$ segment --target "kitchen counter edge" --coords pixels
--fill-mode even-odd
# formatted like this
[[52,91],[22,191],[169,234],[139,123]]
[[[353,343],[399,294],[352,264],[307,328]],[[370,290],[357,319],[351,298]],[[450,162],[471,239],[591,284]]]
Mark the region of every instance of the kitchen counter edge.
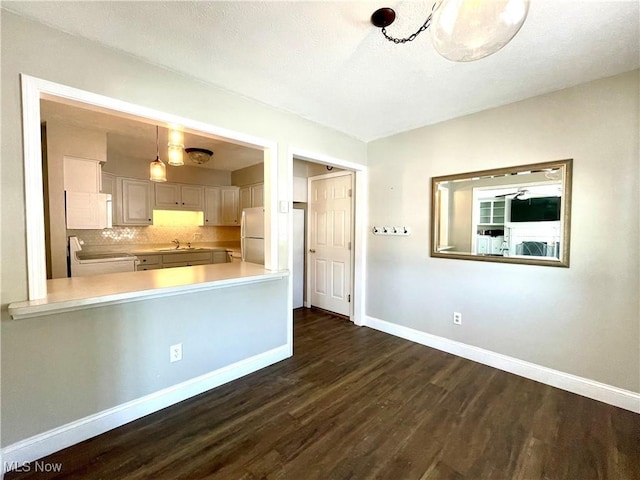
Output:
[[77,277],[47,280],[48,295],[43,299],[11,303],[8,307],[9,314],[15,320],[23,319],[104,306],[221,288],[225,288],[282,279],[289,275],[288,270],[272,271],[266,269],[261,265],[244,262],[227,263],[134,272],[125,272],[95,276]]

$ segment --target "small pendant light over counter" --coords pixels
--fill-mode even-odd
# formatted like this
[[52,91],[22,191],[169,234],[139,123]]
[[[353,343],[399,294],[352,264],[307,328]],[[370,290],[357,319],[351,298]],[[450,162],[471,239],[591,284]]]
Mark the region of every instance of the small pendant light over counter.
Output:
[[156,125],[156,145],[157,153],[155,161],[150,163],[150,180],[157,182],[167,182],[166,173],[166,165],[160,160],[159,153],[159,129]]

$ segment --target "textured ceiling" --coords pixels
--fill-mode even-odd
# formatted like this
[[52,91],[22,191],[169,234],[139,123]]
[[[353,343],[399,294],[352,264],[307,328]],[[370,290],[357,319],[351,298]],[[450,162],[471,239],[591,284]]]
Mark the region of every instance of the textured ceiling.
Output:
[[455,64],[435,54],[428,31],[411,43],[399,46],[386,41],[369,21],[371,13],[382,5],[395,8],[399,19],[387,29],[394,36],[407,36],[421,25],[434,1],[242,2],[90,2],[2,2],[2,7],[72,34],[81,36],[293,113],[367,141],[633,69],[640,65],[639,0],[531,0],[528,18],[518,36],[501,51],[477,62]]

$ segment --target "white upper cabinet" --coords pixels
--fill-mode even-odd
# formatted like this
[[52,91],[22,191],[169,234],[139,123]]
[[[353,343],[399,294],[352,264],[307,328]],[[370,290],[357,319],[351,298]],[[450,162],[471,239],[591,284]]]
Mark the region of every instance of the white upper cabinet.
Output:
[[238,187],[228,186],[222,187],[205,187],[205,226],[240,226],[238,211],[239,199],[239,191]]
[[264,207],[264,184],[260,183],[251,186],[252,207]]
[[244,208],[252,208],[252,203],[251,186],[244,186],[239,188],[239,210],[241,213]]
[[205,187],[205,226],[215,226],[219,224],[221,212],[221,195],[220,188],[216,187]]
[[221,225],[240,225],[238,212],[239,196],[239,191],[238,187],[219,187],[221,191]]
[[157,183],[155,186],[155,209],[182,210],[204,210],[204,187],[196,185],[188,185],[168,183]]
[[240,187],[239,192],[239,217],[244,208],[260,207],[264,207],[264,183],[259,183]]
[[116,196],[117,191],[117,187],[116,183],[117,177],[111,173],[102,172],[102,179],[101,192],[107,194],[111,194],[114,200]]
[[144,180],[125,178],[117,178],[117,194],[118,202],[116,212],[116,220],[114,223],[118,225],[152,225],[152,203],[153,187],[152,182]]
[[97,160],[77,157],[63,156],[64,184],[64,190],[72,192],[78,192],[101,193],[102,180],[101,163]]

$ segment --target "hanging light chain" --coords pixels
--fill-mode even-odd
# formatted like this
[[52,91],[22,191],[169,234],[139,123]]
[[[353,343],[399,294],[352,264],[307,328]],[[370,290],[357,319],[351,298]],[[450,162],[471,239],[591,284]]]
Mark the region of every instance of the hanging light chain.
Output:
[[388,35],[385,27],[381,27],[381,32],[387,40],[392,42],[396,44],[402,44],[413,41],[418,35],[429,28],[432,20],[433,13],[442,1],[436,1],[432,6],[431,12],[427,18],[424,23],[416,32],[405,38],[398,38],[392,37]]
[[429,28],[432,17],[432,12],[428,17],[425,22],[417,31],[406,38],[398,38],[392,37],[388,35],[385,27],[382,28],[381,31],[384,36],[387,40],[392,42],[396,44],[402,44],[413,41],[418,35]]

